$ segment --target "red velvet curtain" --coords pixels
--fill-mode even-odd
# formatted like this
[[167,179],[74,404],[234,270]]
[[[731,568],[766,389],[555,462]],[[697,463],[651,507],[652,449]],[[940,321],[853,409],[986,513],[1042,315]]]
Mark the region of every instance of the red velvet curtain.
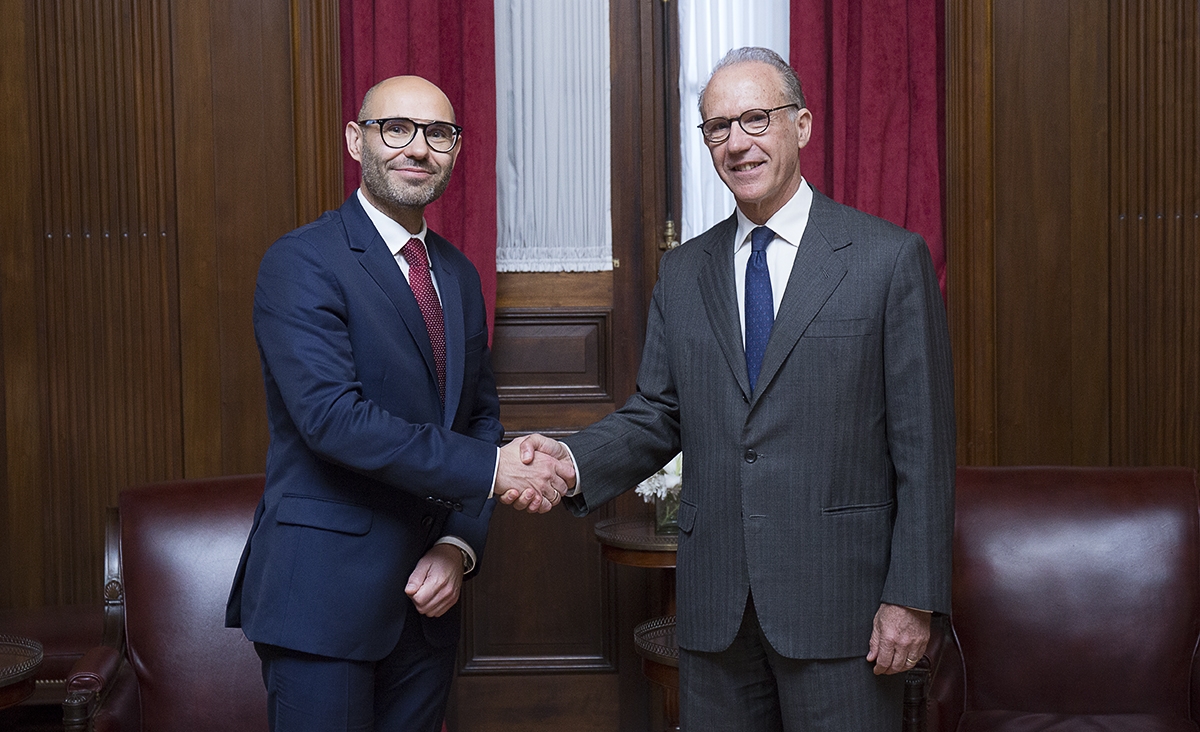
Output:
[[802,169],[807,179],[833,199],[874,214],[922,235],[929,246],[944,294],[946,270],[943,216],[945,115],[944,94],[944,0],[875,0],[870,3],[847,3],[840,0],[790,0],[790,57],[801,78],[814,126],[811,141],[802,154]]
[[[461,149],[450,184],[442,198],[426,209],[427,225],[452,242],[468,256],[479,271],[488,308],[489,329],[493,321],[496,283],[496,110],[493,0],[340,0],[343,122],[356,118],[364,94],[375,82],[394,75],[413,74],[429,79],[446,93],[455,109],[458,124],[464,128]],[[359,185],[359,164],[345,154],[344,175],[347,195]]]

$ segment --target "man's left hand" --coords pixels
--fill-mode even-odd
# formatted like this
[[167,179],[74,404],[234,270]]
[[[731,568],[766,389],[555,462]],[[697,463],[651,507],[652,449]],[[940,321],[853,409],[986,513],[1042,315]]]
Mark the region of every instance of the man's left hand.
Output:
[[866,661],[875,663],[874,670],[875,675],[902,673],[912,668],[924,653],[930,637],[930,612],[883,603],[875,615]]
[[458,547],[452,544],[442,543],[433,546],[418,562],[414,570],[409,577],[405,591],[421,614],[431,617],[441,616],[453,606],[458,600],[463,580],[463,563],[462,554]]

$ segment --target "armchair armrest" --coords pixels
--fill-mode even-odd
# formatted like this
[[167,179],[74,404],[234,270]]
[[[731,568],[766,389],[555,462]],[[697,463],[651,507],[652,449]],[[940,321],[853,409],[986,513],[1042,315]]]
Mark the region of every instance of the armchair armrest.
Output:
[[88,692],[99,693],[114,679],[121,662],[121,655],[116,649],[106,646],[97,646],[90,649],[73,665],[66,679],[67,692]]
[[63,704],[64,732],[133,730],[140,729],[140,712],[138,705],[136,676],[119,651],[109,646],[96,646],[89,650],[75,663],[66,679],[67,694]]

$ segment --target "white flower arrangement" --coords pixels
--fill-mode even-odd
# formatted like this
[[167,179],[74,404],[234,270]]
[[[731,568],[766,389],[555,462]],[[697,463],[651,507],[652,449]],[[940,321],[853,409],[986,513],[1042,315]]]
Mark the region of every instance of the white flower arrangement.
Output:
[[664,499],[669,495],[678,497],[681,489],[682,479],[682,453],[679,453],[661,469],[638,485],[634,491],[647,503]]

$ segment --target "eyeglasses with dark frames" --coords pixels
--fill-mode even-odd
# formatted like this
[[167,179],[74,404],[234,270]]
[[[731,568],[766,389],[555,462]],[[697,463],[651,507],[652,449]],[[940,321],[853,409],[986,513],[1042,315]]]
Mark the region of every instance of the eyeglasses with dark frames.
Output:
[[429,148],[437,152],[448,153],[455,148],[460,138],[463,128],[453,123],[440,121],[419,123],[407,117],[388,118],[361,120],[356,123],[362,126],[377,125],[380,130],[382,139],[386,146],[396,149],[402,149],[413,141],[418,131],[421,131]]
[[751,109],[744,112],[737,118],[717,117],[709,118],[698,125],[707,143],[715,145],[725,142],[731,134],[733,122],[737,122],[746,134],[758,136],[766,132],[770,124],[770,115],[774,112],[789,108],[799,108],[799,104],[791,103],[770,109]]

